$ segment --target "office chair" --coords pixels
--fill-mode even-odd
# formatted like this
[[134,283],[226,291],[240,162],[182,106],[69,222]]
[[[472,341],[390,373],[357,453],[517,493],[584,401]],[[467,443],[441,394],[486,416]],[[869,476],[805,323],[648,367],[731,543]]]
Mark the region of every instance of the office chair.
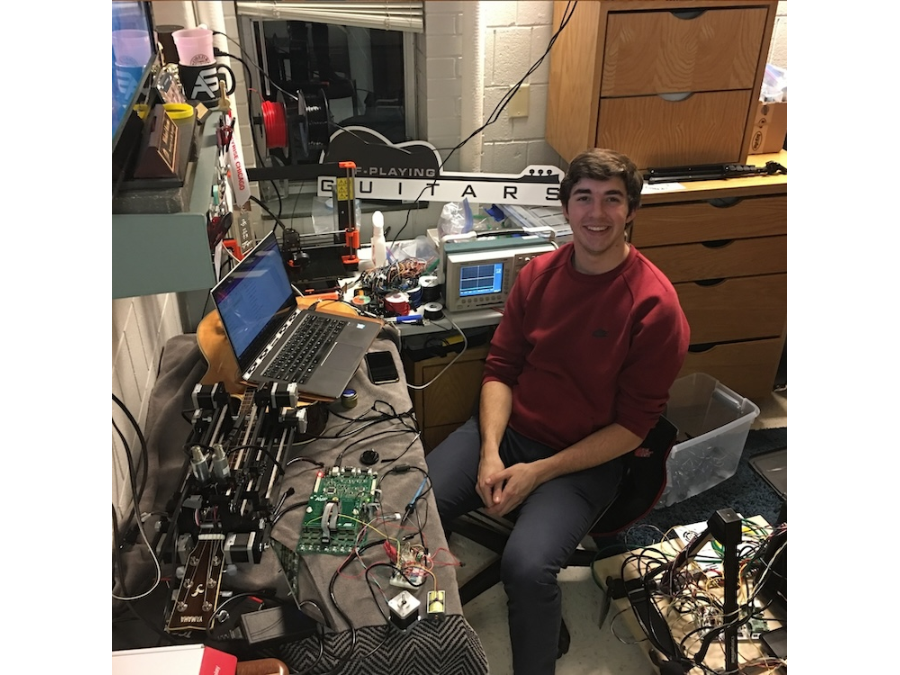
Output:
[[[588,534],[601,549],[609,538],[624,530],[651,511],[662,496],[666,483],[666,463],[675,441],[677,429],[666,417],[661,416],[639,447],[625,455],[625,468],[616,495],[594,524]],[[486,515],[479,510],[456,519],[448,529],[496,553],[498,557],[459,588],[460,598],[464,605],[501,581],[501,556],[515,521],[509,518],[498,519]],[[577,548],[564,566],[590,567],[598,556],[598,552]],[[559,657],[568,650],[569,635],[564,622],[561,627]]]

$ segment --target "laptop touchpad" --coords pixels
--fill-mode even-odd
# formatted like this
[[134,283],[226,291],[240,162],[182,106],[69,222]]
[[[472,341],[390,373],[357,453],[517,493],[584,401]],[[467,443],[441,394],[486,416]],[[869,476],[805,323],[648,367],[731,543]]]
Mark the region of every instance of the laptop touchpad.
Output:
[[337,342],[323,363],[327,368],[342,370],[346,372],[351,372],[355,371],[359,364],[361,355],[359,347],[355,347]]

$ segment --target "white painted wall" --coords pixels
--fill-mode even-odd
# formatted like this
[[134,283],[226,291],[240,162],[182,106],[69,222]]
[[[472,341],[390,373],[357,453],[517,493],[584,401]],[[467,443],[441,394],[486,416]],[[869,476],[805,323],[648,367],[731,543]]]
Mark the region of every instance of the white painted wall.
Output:
[[[417,38],[420,110],[424,110],[426,139],[446,155],[469,132],[460,130],[460,114],[465,102],[460,85],[462,52],[471,39],[462,34],[464,0],[446,0],[426,3],[425,34]],[[112,324],[112,367],[113,393],[122,399],[141,424],[145,422],[147,401],[156,377],[156,369],[164,342],[181,331],[181,321],[174,294],[113,301]],[[552,5],[551,0],[483,1],[482,18],[485,33],[484,114],[487,119],[508,88],[520,79],[544,51],[551,35]],[[544,140],[548,75],[548,59],[527,81],[530,86],[530,107],[528,117],[510,119],[505,111],[484,133],[482,172],[517,173],[531,164],[561,164],[558,156]],[[238,36],[233,2],[153,2],[157,24],[178,24],[191,27],[211,16],[228,35]],[[122,444],[113,430],[113,501],[123,513],[128,508],[127,467]],[[776,65],[787,69],[787,1],[780,3],[769,58]],[[435,226],[437,209],[413,213],[404,236],[412,238]],[[246,108],[239,108],[239,137],[248,167],[255,164]],[[132,448],[136,450],[136,435],[114,402],[113,416]],[[385,221],[397,230],[404,223],[405,213],[388,213]],[[242,66],[234,64],[240,92],[244,90]],[[216,44],[231,53],[238,48],[231,41]],[[446,165],[447,170],[458,170],[458,153]]]

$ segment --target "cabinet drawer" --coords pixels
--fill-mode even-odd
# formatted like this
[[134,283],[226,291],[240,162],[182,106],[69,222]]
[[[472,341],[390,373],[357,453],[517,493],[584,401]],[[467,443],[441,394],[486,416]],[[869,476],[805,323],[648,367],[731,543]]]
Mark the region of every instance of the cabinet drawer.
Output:
[[783,348],[784,342],[781,338],[715,345],[701,352],[688,352],[682,369],[678,378],[698,372],[705,373],[719,380],[726,386],[741,395],[752,399],[761,400],[771,394]]
[[777,236],[655,247],[639,249],[649,259],[667,276],[672,283],[783,273],[787,272],[787,236]]
[[761,46],[769,12],[765,7],[723,9],[632,12],[615,12],[608,16],[602,76],[601,96],[631,96],[645,94],[753,89]]
[[656,95],[625,98],[605,98],[600,101],[597,128],[597,147],[614,148],[630,157],[640,169],[691,164],[718,163],[737,163],[743,161],[741,150],[751,97],[751,90],[743,90],[693,94],[682,100],[669,100]]
[[777,274],[764,276],[727,279],[709,286],[691,282],[674,284],[690,327],[692,344],[732,341],[781,336],[786,322],[787,302],[787,274]]
[[639,248],[644,247],[736,238],[744,238],[787,234],[787,195],[771,197],[756,197],[693,202],[671,205],[648,206],[640,208],[635,222],[631,241]]

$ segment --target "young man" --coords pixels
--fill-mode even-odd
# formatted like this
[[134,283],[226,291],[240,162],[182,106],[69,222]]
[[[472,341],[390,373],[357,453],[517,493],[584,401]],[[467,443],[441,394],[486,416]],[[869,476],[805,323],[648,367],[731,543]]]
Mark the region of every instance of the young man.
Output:
[[515,512],[515,525],[502,557],[502,576],[507,596],[515,675],[554,673],[561,618],[561,596],[556,575],[615,494],[622,472],[620,457],[637,448],[664,410],[670,387],[682,365],[689,342],[689,328],[672,285],[660,271],[624,239],[625,226],[633,220],[639,206],[643,181],[633,161],[615,151],[594,149],[575,157],[559,189],[563,212],[573,230],[573,241],[528,263],[518,275],[493,339],[485,368],[478,416],[468,421],[426,457],[441,520],[451,529],[453,519],[476,508],[499,517]]

